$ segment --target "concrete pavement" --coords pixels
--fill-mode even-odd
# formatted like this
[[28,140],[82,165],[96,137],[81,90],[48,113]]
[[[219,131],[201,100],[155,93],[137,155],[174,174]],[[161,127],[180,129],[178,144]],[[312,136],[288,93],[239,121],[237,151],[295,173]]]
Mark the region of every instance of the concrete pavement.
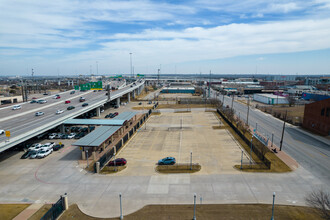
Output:
[[[29,159],[23,160],[19,159],[23,152],[15,153],[7,159],[0,158],[0,202],[13,203],[25,202],[38,203],[56,202],[61,195],[68,192],[69,204],[77,203],[80,209],[88,215],[99,217],[119,217],[119,193],[122,193],[124,215],[131,213],[148,204],[192,204],[194,193],[203,198],[203,204],[226,203],[272,203],[272,193],[276,191],[276,204],[304,205],[304,198],[308,192],[315,188],[329,189],[329,185],[304,167],[300,167],[293,172],[282,174],[254,173],[246,173],[238,171],[232,168],[231,172],[219,172],[211,174],[201,172],[193,174],[175,174],[165,175],[154,172],[142,175],[132,173],[128,175],[103,175],[88,173],[77,162],[81,155],[79,149],[68,144],[68,139],[66,147],[44,159],[36,160]],[[197,119],[196,123],[211,128],[214,118],[207,116],[202,124]],[[164,120],[178,125],[177,121]],[[130,150],[134,154],[133,142]],[[139,159],[143,161],[148,155]],[[153,130],[154,126],[146,127]],[[129,162],[129,167],[135,164]],[[153,116],[149,119],[155,118],[156,122],[157,117]],[[181,113],[168,113],[179,115]],[[152,120],[147,121],[151,125]],[[168,138],[168,144],[172,143]],[[156,142],[154,146],[160,146]],[[173,142],[177,140],[174,136]]]

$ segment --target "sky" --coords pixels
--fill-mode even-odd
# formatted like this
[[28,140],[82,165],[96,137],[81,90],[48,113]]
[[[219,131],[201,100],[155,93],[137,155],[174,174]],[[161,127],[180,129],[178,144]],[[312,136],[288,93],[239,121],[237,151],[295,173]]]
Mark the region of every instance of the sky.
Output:
[[54,1],[36,0],[0,0],[0,75],[31,75],[32,69],[35,75],[84,75],[91,74],[107,75],[131,73],[131,60],[134,74],[156,74],[160,68],[160,73],[173,74],[209,74],[210,70],[214,74],[279,74],[285,75],[296,74],[330,74],[330,0],[246,0],[242,1],[224,0],[136,0],[125,1],[101,0],[58,0]]

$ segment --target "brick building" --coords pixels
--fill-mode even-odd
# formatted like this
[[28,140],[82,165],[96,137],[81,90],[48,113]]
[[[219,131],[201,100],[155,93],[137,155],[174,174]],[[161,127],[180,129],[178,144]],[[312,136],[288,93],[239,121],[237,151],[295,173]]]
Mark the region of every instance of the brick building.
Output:
[[310,104],[306,104],[305,107],[304,114],[303,127],[307,129],[325,136],[330,135],[330,98],[324,100],[315,102]]

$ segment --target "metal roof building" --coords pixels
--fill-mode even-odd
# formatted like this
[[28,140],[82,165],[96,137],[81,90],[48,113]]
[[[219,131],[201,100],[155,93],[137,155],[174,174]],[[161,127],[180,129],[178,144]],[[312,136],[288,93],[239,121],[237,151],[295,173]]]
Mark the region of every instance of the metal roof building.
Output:
[[72,144],[72,145],[76,146],[93,147],[98,147],[108,139],[117,131],[122,127],[119,126],[101,126],[95,129],[95,130],[79,140]]
[[64,124],[69,125],[97,125],[116,126],[121,126],[127,121],[133,118],[136,114],[135,112],[124,112],[120,114],[114,119],[70,119],[65,121]]

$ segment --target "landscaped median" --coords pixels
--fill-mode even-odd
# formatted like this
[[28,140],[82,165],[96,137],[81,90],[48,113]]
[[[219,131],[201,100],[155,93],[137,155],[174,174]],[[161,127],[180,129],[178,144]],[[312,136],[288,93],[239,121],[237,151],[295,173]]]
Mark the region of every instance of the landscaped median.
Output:
[[191,163],[193,164],[187,163],[176,163],[178,164],[170,165],[156,165],[158,166],[154,169],[158,172],[161,173],[193,173],[197,172],[201,170],[201,165],[197,163]]
[[251,144],[250,140],[252,139],[252,157],[253,163],[235,165],[234,167],[243,171],[248,172],[275,172],[279,173],[292,171],[292,169],[284,162],[273,152],[256,138],[252,138],[252,135],[248,127],[240,122],[241,121],[236,121],[233,115],[230,111],[230,109],[222,108],[222,110],[218,110],[218,116],[223,123],[227,130],[231,132],[231,133],[240,144],[244,148],[245,152],[251,152]]
[[[196,206],[196,219],[221,220],[233,219],[237,220],[256,219],[271,219],[272,205],[268,204],[203,204]],[[142,219],[154,220],[165,219],[192,219],[193,215],[193,205],[179,205],[148,205],[133,213],[123,216],[125,220]],[[322,219],[316,209],[308,207],[297,206],[275,205],[274,219],[289,220],[289,219],[310,220],[320,220]],[[119,217],[111,218],[98,218],[86,215],[79,208],[76,204],[72,204],[63,214],[59,219],[60,220],[78,219],[83,220],[97,220],[106,219],[110,220],[119,219]]]
[[121,171],[125,169],[126,169],[127,165],[123,165],[125,166],[105,166],[100,172],[100,174],[113,174]]

